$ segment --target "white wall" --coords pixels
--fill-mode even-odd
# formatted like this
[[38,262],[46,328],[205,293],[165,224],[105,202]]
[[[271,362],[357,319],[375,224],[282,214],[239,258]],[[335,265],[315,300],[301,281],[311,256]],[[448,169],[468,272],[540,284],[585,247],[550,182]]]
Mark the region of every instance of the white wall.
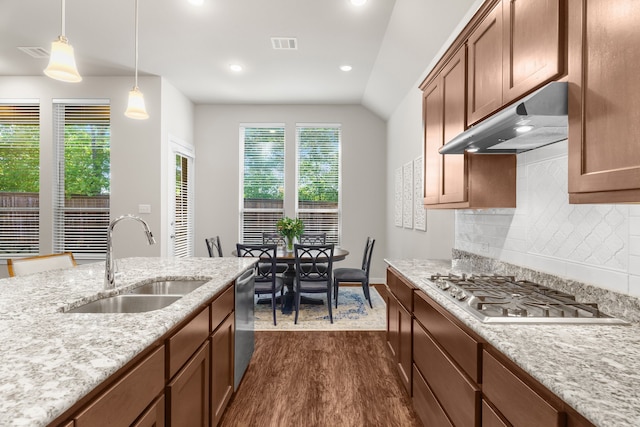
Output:
[[[205,237],[220,235],[224,253],[229,256],[239,238],[239,192],[240,164],[239,123],[285,123],[287,168],[285,186],[294,186],[295,174],[295,123],[342,123],[342,246],[352,254],[337,267],[360,267],[366,236],[376,237],[371,276],[372,281],[384,278],[383,258],[387,256],[385,231],[386,215],[386,165],[385,154],[386,126],[382,120],[363,107],[350,105],[202,105],[195,108],[196,174],[196,256],[206,256]],[[288,199],[285,208],[287,216],[294,215],[293,199]]]
[[584,282],[626,294],[640,296],[640,205],[569,205],[568,200],[567,141],[559,143],[518,155],[517,184],[517,209],[495,209],[483,211],[460,211],[456,213],[455,248],[518,265]]
[[138,204],[151,204],[153,213],[139,215],[147,220],[160,245],[148,246],[139,225],[133,222],[120,223],[114,233],[114,247],[116,257],[137,256],[160,256],[166,234],[161,215],[166,191],[162,192],[161,183],[168,180],[163,174],[161,158],[166,158],[165,143],[168,132],[176,133],[182,138],[189,140],[193,138],[193,105],[167,82],[158,77],[139,77],[139,86],[144,95],[150,118],[141,122],[124,117],[129,90],[132,86],[132,77],[86,77],[78,84],[63,83],[44,77],[0,77],[0,99],[39,99],[40,105],[41,158],[40,181],[41,204],[40,231],[41,253],[52,253],[52,181],[53,174],[52,103],[54,99],[72,99],[95,98],[110,99],[111,106],[111,218],[129,213],[138,214]]

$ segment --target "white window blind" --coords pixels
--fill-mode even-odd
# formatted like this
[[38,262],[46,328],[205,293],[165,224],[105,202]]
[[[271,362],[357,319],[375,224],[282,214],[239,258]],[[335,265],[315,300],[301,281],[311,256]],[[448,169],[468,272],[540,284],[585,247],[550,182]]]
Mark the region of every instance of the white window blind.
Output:
[[298,125],[296,129],[297,155],[297,216],[304,221],[306,232],[324,232],[327,236],[327,243],[339,244],[340,240],[340,154],[341,130],[339,125],[321,125]]
[[240,125],[240,137],[242,149],[242,161],[243,167],[241,188],[243,192],[241,199],[241,232],[240,241],[246,244],[257,244],[262,243],[262,232],[277,232],[276,223],[284,215],[285,140],[284,125],[273,124],[264,126]]
[[56,147],[57,171],[54,201],[54,252],[72,251],[77,258],[94,259],[103,258],[106,250],[107,229],[109,221],[110,185],[110,106],[106,103],[97,104],[68,102],[54,104],[54,140]]
[[192,159],[177,153],[175,159],[175,205],[174,228],[174,249],[173,256],[182,258],[193,256],[193,202],[191,180],[192,173],[191,168]]
[[38,103],[18,103],[4,104],[0,103],[0,258],[4,259],[19,256],[36,255],[39,251],[39,108]]

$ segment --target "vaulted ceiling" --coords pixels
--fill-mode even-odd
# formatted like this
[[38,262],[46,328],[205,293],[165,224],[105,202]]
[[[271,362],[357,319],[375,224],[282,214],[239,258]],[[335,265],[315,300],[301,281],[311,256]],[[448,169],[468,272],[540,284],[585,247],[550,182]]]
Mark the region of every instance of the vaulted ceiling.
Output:
[[[361,104],[387,119],[409,90],[414,87],[454,29],[469,11],[478,7],[479,0],[369,0],[362,6],[355,6],[348,0],[206,0],[198,7],[187,0],[139,0],[139,74],[163,76],[196,104]],[[133,75],[134,55],[134,0],[66,0],[66,35],[75,52],[79,71],[82,76],[112,76]],[[0,76],[30,75],[40,76],[49,58],[32,58],[18,47],[41,47],[48,51],[51,43],[61,33],[61,4],[59,0],[0,0]],[[294,37],[298,43],[296,50],[274,50],[271,37]],[[242,71],[235,72],[228,69],[231,64],[242,65]],[[341,65],[351,65],[349,72],[339,70]]]

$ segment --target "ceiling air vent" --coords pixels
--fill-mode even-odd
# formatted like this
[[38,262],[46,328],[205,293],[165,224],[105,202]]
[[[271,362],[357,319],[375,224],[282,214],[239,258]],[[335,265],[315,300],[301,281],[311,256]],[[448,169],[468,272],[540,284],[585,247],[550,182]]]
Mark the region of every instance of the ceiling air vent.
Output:
[[273,49],[278,50],[297,50],[297,39],[289,37],[272,37],[271,40]]
[[18,47],[18,49],[24,52],[30,56],[34,58],[48,58],[49,56],[49,52],[43,48],[41,47]]

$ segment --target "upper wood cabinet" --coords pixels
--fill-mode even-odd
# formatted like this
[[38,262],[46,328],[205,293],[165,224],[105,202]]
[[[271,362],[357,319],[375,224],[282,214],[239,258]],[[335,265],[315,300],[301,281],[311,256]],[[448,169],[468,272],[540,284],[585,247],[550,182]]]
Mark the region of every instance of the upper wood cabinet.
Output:
[[502,91],[503,85],[502,81],[503,55],[503,16],[500,2],[496,7],[488,14],[470,36],[467,43],[469,55],[468,72],[468,110],[469,124],[477,122],[502,106]]
[[638,114],[640,110],[640,80],[637,76],[637,70],[640,66],[640,51],[637,44],[640,39],[640,3],[636,0],[569,0],[569,100],[569,203],[611,203],[640,202],[640,122]]
[[464,131],[466,120],[465,108],[466,66],[465,46],[463,46],[454,56],[438,75],[424,90],[423,100],[425,155],[425,194],[424,205],[435,205],[445,203],[464,202],[467,198],[467,187],[465,178],[466,160],[466,155],[441,155],[438,151],[445,142]]
[[423,98],[425,174],[424,184],[425,188],[424,204],[428,208],[480,208],[515,207],[516,201],[515,193],[516,163],[516,155],[487,155],[459,154],[441,155],[438,151],[442,145],[465,130],[466,116],[466,52],[464,44],[453,56],[434,79],[424,87]]
[[565,69],[564,0],[502,0],[495,5],[478,24],[468,37],[468,121],[469,125],[476,123],[502,107],[564,74]]
[[503,0],[502,5],[504,38],[503,43],[503,103],[507,103],[548,82],[565,73],[565,12],[563,8],[565,0]]

